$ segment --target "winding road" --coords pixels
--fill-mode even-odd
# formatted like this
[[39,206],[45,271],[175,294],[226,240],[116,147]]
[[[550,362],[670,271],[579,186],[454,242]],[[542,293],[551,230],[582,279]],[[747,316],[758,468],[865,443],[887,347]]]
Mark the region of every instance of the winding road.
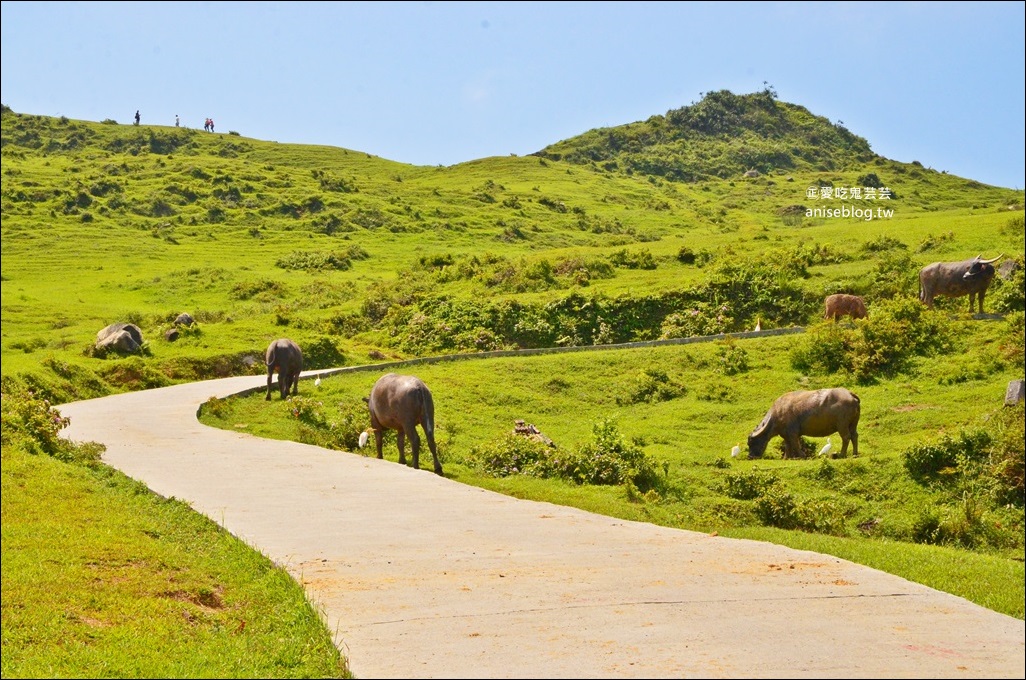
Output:
[[211,428],[198,423],[197,411],[207,399],[265,388],[265,377],[247,376],[192,383],[59,405],[58,410],[71,419],[62,436],[106,445],[103,461],[162,495],[186,502],[286,569],[306,589],[357,678],[1025,678],[1025,622],[901,578],[836,558],[762,542],[733,539],[611,518],[566,507],[512,498],[375,458]]

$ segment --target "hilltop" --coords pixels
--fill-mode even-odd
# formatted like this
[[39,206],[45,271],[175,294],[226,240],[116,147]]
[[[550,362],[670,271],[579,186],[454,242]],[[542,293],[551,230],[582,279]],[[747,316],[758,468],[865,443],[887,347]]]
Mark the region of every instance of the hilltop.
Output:
[[764,174],[782,171],[823,172],[858,168],[884,159],[872,152],[867,141],[823,117],[814,115],[804,107],[779,101],[771,87],[759,92],[740,96],[724,90],[707,93],[701,101],[634,124],[592,130],[577,137],[548,146],[534,155],[545,158],[664,178],[676,181],[731,178],[753,171]]

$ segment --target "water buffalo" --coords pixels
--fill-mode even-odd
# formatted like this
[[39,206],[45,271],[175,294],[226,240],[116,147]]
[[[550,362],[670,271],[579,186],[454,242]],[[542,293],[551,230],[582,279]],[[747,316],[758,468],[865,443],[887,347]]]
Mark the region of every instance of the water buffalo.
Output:
[[278,387],[281,398],[285,399],[289,394],[298,395],[298,383],[303,364],[303,356],[300,348],[293,340],[286,338],[282,338],[271,342],[266,351],[265,360],[267,371],[267,385],[266,400],[271,400],[271,390],[273,372],[278,371]]
[[844,316],[849,316],[853,319],[859,319],[868,318],[868,312],[864,301],[861,297],[854,295],[840,293],[827,296],[824,303],[825,309],[825,319],[830,319],[837,320]]
[[770,439],[779,435],[784,439],[784,458],[802,456],[803,452],[800,440],[802,436],[823,437],[837,432],[842,440],[841,456],[846,455],[849,439],[853,446],[853,455],[858,456],[858,440],[857,427],[860,416],[860,400],[856,395],[844,388],[829,388],[811,391],[797,391],[786,393],[776,400],[761,422],[748,437],[749,458],[758,458],[763,455]]
[[969,310],[971,314],[974,310],[974,298],[978,298],[979,313],[983,314],[984,295],[995,275],[995,269],[992,263],[999,259],[1001,255],[989,260],[982,260],[982,254],[973,259],[957,262],[935,262],[922,268],[919,275],[919,300],[932,309],[934,305],[934,298],[938,296],[953,297],[969,296]]
[[373,387],[369,398],[364,398],[368,405],[371,423],[375,436],[378,460],[383,458],[382,445],[385,428],[397,431],[399,463],[405,465],[405,437],[410,439],[412,450],[412,468],[419,469],[420,440],[416,428],[418,424],[422,427],[434,462],[434,472],[439,475],[444,474],[438,457],[434,434],[434,405],[431,393],[425,384],[415,376],[388,373],[377,380]]

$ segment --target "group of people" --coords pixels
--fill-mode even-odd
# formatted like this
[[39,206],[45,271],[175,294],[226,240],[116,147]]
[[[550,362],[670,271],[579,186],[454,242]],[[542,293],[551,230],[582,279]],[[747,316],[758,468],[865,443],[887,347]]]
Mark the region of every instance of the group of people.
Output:
[[[213,119],[209,117],[205,119],[204,126],[204,130],[210,132],[214,132],[214,123]],[[136,110],[134,117],[134,123],[136,126],[140,125],[141,117],[139,110]],[[175,127],[180,127],[180,118],[178,114],[175,115],[174,123]]]

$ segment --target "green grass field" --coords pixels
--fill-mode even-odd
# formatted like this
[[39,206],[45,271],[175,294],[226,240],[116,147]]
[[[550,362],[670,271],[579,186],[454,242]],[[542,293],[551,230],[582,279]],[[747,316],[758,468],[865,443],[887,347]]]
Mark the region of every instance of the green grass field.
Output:
[[[694,107],[559,142],[531,156],[486,158],[449,167],[413,167],[350,149],[268,142],[243,136],[29,115],[2,108],[0,347],[3,396],[3,675],[347,677],[345,663],[296,583],[184,506],[162,500],[94,460],[94,450],[69,451],[56,442],[53,404],[228,375],[261,375],[263,350],[275,338],[291,337],[303,347],[308,370],[495,350],[568,348],[802,327],[799,335],[617,350],[584,351],[415,365],[438,401],[438,434],[447,476],[515,496],[561,503],[620,517],[787,544],[869,564],[1023,619],[1022,416],[1000,405],[1008,380],[1023,378],[1023,193],[883,158],[844,128],[761,93],[740,98],[717,93]],[[859,458],[782,460],[775,441],[762,461],[730,458],[782,391],[836,385],[857,391],[864,403]],[[287,405],[246,397],[206,405],[203,422],[353,450],[374,370],[327,377],[318,392],[304,380],[301,401]],[[641,469],[629,484],[579,484],[559,476],[501,475],[493,461],[525,454],[502,447],[516,417],[534,424],[570,453],[628,454]],[[916,300],[919,267],[980,255],[1018,261],[1019,273],[994,279],[983,315],[968,315],[966,298],[942,299],[928,312]],[[869,322],[821,324],[823,297],[835,291],[863,295],[870,309]],[[146,340],[136,355],[97,352],[96,332],[118,321],[136,324]],[[822,192],[887,187],[891,198],[826,199]],[[815,208],[873,209],[874,218],[813,216]],[[197,320],[171,341],[165,335],[183,311]]]

